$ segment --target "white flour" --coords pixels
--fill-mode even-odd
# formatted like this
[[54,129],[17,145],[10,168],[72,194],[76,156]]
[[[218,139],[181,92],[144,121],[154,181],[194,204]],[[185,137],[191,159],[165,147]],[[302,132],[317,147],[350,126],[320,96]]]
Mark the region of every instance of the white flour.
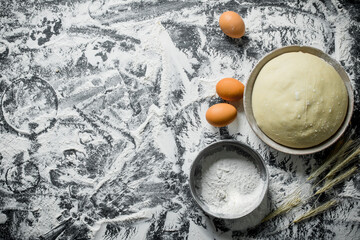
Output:
[[[11,61],[11,67],[2,71],[2,81],[8,85],[15,79],[35,74],[47,81],[56,91],[59,102],[56,126],[37,137],[37,143],[13,133],[1,132],[0,147],[2,156],[1,167],[5,170],[13,167],[13,156],[24,152],[24,159],[29,161],[31,145],[41,146],[31,157],[39,159],[37,163],[41,177],[41,189],[29,199],[29,203],[18,202],[5,184],[5,171],[0,172],[1,190],[7,194],[1,209],[4,213],[16,208],[22,215],[29,211],[27,218],[33,219],[31,226],[25,224],[11,226],[21,239],[36,238],[59,225],[64,218],[58,218],[62,211],[60,197],[64,197],[72,203],[71,212],[79,216],[75,224],[87,226],[96,239],[116,239],[106,234],[108,223],[112,220],[118,224],[127,220],[132,223],[122,227],[117,239],[145,239],[149,229],[162,227],[158,222],[165,221],[164,229],[173,232],[188,226],[188,239],[231,239],[231,231],[224,234],[212,227],[211,219],[206,217],[190,208],[190,198],[182,190],[168,202],[155,204],[156,200],[165,198],[140,187],[165,181],[160,176],[169,171],[187,174],[193,160],[202,148],[220,138],[218,129],[206,124],[205,113],[209,106],[209,99],[215,97],[215,85],[219,79],[232,76],[246,84],[247,79],[256,63],[262,56],[278,47],[295,44],[317,47],[327,53],[346,66],[353,66],[355,61],[350,51],[355,42],[348,31],[354,24],[345,9],[339,9],[340,3],[334,1],[332,12],[323,1],[313,0],[306,3],[288,3],[288,7],[278,7],[268,3],[256,4],[246,1],[232,7],[241,10],[247,28],[244,40],[229,42],[218,27],[218,18],[230,1],[204,1],[180,10],[171,11],[141,20],[122,21],[123,17],[136,18],[132,12],[109,14],[108,25],[100,24],[108,19],[100,18],[106,7],[117,10],[129,2],[93,0],[61,5],[54,9],[44,7],[31,10],[31,14],[26,14],[15,8],[11,13],[16,15],[17,25],[12,17],[2,17],[1,39],[12,39],[5,44],[10,48],[7,61]],[[70,149],[86,153],[85,142],[101,148],[105,143],[104,139],[78,115],[73,106],[88,114],[102,109],[102,105],[107,106],[98,118],[112,124],[116,129],[96,121],[101,130],[106,130],[114,139],[114,143],[123,142],[123,149],[107,162],[102,170],[107,174],[99,174],[92,178],[78,174],[75,167],[61,169],[60,179],[66,183],[76,182],[80,187],[83,195],[88,197],[101,190],[103,195],[128,192],[128,197],[140,199],[126,207],[136,214],[121,213],[121,217],[109,217],[98,214],[98,208],[90,204],[85,208],[78,210],[79,203],[77,199],[68,197],[68,186],[53,187],[49,173],[64,161],[63,151]],[[267,162],[270,177],[269,198],[273,207],[279,206],[291,191],[302,185],[310,169],[303,163],[309,160],[312,167],[318,164],[311,156],[288,156],[271,149],[259,140],[250,128],[240,103],[237,119],[228,126],[229,134],[238,140],[246,143],[259,152]],[[213,203],[212,207],[222,212],[240,210],[260,191],[262,183],[249,188],[255,191],[246,195],[240,185],[246,182],[242,180],[223,188],[227,198],[215,198],[221,193],[216,187],[204,186],[202,190],[204,199],[208,196]],[[62,19],[62,28],[58,35],[52,35],[48,42],[38,45],[38,39],[49,26],[43,24],[45,18],[51,21]],[[248,161],[241,161],[230,169],[234,176],[224,175],[223,182],[233,179],[245,169],[234,170],[242,164],[254,173],[246,181],[250,183],[260,176]],[[150,171],[135,181],[132,177],[138,172],[136,155],[143,152]],[[288,223],[287,217],[269,223],[269,228],[284,238],[290,238],[281,228]],[[229,157],[209,165],[208,175],[219,186],[226,186],[210,174],[214,167],[231,162]],[[141,95],[147,100],[139,103],[143,108],[136,118],[129,105]],[[342,222],[348,221],[338,207],[335,212],[326,212],[325,218],[330,220],[335,217]],[[108,207],[118,213],[123,199],[117,198],[111,201],[104,201]],[[356,185],[350,181],[341,197],[355,196]],[[146,105],[154,96],[150,94],[152,84],[161,88],[158,98]],[[83,58],[94,70],[81,72],[82,66],[76,66]],[[107,188],[105,184],[119,178],[127,184]],[[136,76],[128,70],[146,66],[144,75]],[[236,207],[230,207],[230,197],[243,198]],[[115,44],[109,52],[100,48],[108,41]],[[16,219],[17,215],[5,218],[0,212],[0,223]],[[166,181],[185,189],[188,182]],[[347,214],[356,214],[357,208],[350,208],[345,205]],[[337,233],[344,231],[342,227],[325,230]],[[130,75],[132,82],[116,81]],[[176,123],[175,127],[164,123],[167,118]],[[302,225],[303,231],[312,230],[312,225]],[[184,92],[181,98],[173,97],[175,92]],[[95,222],[93,226],[84,220],[90,217]],[[123,132],[132,137],[134,142],[125,139]],[[168,211],[164,219],[160,219],[162,211]],[[128,95],[136,90],[141,91],[139,95]],[[237,195],[232,194],[236,186],[240,189]],[[101,194],[92,198],[102,202]],[[125,237],[125,233],[131,231],[135,235]],[[162,154],[154,156],[150,155],[155,150]],[[36,40],[29,37],[34,30]],[[164,206],[180,206],[171,210]],[[101,54],[106,54],[108,60],[104,61]],[[188,33],[181,38],[182,29]],[[349,78],[354,79],[352,70]],[[0,53],[6,50],[0,46]],[[72,74],[67,75],[66,68]]]
[[263,189],[264,182],[261,178],[257,168],[253,163],[244,157],[232,152],[218,152],[209,157],[204,161],[201,179],[199,181],[199,192],[201,197],[213,213],[224,214],[238,215],[250,209],[257,203]]

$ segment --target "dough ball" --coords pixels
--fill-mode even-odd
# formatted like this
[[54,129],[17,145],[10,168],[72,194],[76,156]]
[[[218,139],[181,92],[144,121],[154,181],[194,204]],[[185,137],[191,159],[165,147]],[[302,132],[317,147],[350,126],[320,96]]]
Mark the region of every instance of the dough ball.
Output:
[[280,144],[290,147],[297,148],[308,148],[319,144],[331,137],[340,127],[347,113],[348,101],[347,91],[345,85],[340,76],[334,68],[322,59],[311,54],[299,52],[292,52],[283,54],[269,61],[260,71],[255,82],[252,95],[252,105],[254,116],[258,125],[263,132],[269,137]]

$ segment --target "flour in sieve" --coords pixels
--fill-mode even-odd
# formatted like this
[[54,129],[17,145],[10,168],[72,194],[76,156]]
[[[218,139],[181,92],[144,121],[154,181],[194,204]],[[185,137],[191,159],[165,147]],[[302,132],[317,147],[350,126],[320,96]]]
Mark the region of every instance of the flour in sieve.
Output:
[[202,171],[202,175],[197,184],[200,197],[208,206],[212,213],[238,215],[253,207],[253,205],[257,203],[262,191],[265,182],[261,178],[258,170],[254,164],[243,156],[239,155],[234,152],[223,151],[213,154],[203,161]]

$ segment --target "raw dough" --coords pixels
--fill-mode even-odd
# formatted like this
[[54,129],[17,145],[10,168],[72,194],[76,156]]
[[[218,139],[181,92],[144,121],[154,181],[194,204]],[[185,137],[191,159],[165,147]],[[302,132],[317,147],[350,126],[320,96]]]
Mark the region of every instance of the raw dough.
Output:
[[341,125],[347,113],[348,99],[347,91],[344,83],[335,69],[319,57],[310,54],[299,52],[292,52],[283,54],[271,60],[263,67],[258,75],[254,85],[252,96],[252,105],[254,116],[258,125],[265,134],[275,141],[283,145],[295,148],[307,148],[317,145],[331,137],[338,129]]

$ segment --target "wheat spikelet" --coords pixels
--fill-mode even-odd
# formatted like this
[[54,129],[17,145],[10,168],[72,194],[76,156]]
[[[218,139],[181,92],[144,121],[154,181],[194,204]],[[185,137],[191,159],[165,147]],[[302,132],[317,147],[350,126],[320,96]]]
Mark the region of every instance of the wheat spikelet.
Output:
[[344,154],[348,148],[352,145],[353,141],[351,140],[350,140],[347,142],[339,148],[339,150],[330,156],[328,160],[324,163],[307,178],[307,182],[308,181],[312,179],[315,178],[325,171],[336,159]]
[[297,218],[293,221],[293,223],[297,223],[304,220],[312,217],[315,216],[320,213],[328,209],[337,203],[337,201],[335,200],[331,200],[318,207],[314,209],[312,209],[307,212],[303,215]]
[[353,160],[356,156],[360,154],[360,147],[353,152],[344,160],[342,161],[333,168],[325,177],[327,178],[332,177],[338,172],[342,169]]
[[322,193],[328,190],[334,186],[335,185],[339,183],[354,173],[357,169],[356,165],[349,170],[335,178],[329,182],[327,183],[314,194],[315,195]]
[[287,212],[298,205],[302,202],[302,199],[300,197],[300,192],[297,192],[297,193],[285,203],[272,212],[263,219],[262,222],[265,222],[277,216]]

